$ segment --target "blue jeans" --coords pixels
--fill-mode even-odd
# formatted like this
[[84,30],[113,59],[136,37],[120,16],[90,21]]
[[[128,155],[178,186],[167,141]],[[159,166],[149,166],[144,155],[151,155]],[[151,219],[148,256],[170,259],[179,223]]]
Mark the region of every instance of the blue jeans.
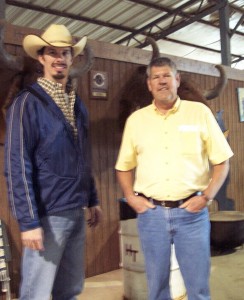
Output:
[[142,250],[144,254],[146,271],[148,286],[148,300],[170,300],[169,275],[170,277],[170,261],[171,243],[174,243],[176,256],[185,285],[187,290],[188,300],[210,300],[209,285],[210,263],[210,225],[207,207],[198,213],[193,213],[189,212],[185,209],[177,208],[170,209],[157,206],[153,209],[149,209],[145,212],[137,215],[138,229]]
[[44,233],[44,251],[35,251],[28,248],[24,249],[22,260],[22,279],[19,300],[49,300],[51,295],[53,300],[75,300],[77,295],[82,291],[84,279],[84,251],[85,229],[85,224],[84,209],[80,208],[79,209],[69,210],[58,213],[54,215],[43,217],[41,221]]

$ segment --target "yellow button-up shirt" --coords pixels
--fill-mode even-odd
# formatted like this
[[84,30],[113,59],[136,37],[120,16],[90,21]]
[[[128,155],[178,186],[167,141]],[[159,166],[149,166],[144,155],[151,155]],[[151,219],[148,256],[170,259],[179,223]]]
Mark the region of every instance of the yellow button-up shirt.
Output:
[[201,103],[183,100],[178,98],[174,106],[166,115],[162,115],[158,110],[154,104],[152,104],[133,113],[127,120],[123,136],[121,147],[115,168],[121,171],[127,171],[136,168],[134,186],[134,190],[142,193],[149,197],[161,200],[177,200],[187,197],[197,191],[204,190],[208,185],[211,178],[211,165],[218,164],[230,158],[233,154],[231,149],[213,115],[209,108]]

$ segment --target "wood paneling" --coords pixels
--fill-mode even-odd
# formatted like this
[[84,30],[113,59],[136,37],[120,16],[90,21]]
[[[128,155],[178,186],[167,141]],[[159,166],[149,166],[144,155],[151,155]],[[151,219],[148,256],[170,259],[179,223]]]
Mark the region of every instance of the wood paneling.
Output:
[[[85,74],[78,82],[78,92],[88,108],[90,116],[90,127],[93,164],[93,171],[104,216],[102,224],[96,229],[87,228],[86,257],[86,276],[88,277],[119,268],[120,259],[119,234],[119,206],[117,200],[123,195],[116,181],[114,167],[118,152],[121,136],[118,126],[119,103],[120,93],[125,83],[139,64],[147,64],[150,58],[150,52],[137,49],[133,50],[115,45],[111,45],[90,41],[93,46],[96,58],[92,70],[107,72],[109,77],[109,88],[107,100],[91,99],[89,92],[89,74]],[[228,186],[228,197],[234,200],[236,210],[244,211],[244,163],[244,123],[239,122],[239,114],[236,87],[244,87],[244,82],[241,78],[243,73],[237,70],[231,70],[227,68],[231,77],[222,96],[208,102],[214,114],[220,110],[224,110],[224,122],[229,132],[229,142],[235,154],[231,160],[230,177],[230,182]],[[10,239],[13,258],[11,265],[11,287],[15,294],[19,283],[19,269],[21,250],[18,228],[16,223],[11,217],[7,203],[7,195],[3,170],[3,146],[0,146],[0,183],[1,203],[0,216],[7,224]],[[208,64],[200,63],[178,58],[177,60],[180,70],[195,72],[189,73],[191,77],[202,89],[209,88],[215,85],[218,77],[212,76],[214,68]],[[13,54],[23,52],[17,41],[8,50]],[[2,125],[0,131],[2,135],[4,130]],[[4,296],[0,294],[0,300],[4,300]],[[199,74],[199,66],[201,71],[205,75]]]

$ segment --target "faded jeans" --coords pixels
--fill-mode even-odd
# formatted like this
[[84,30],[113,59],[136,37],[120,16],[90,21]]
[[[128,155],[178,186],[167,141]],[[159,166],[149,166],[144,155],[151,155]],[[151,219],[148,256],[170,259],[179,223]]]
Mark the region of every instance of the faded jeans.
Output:
[[210,261],[210,225],[207,208],[204,208],[201,212],[195,213],[188,212],[186,209],[178,208],[169,209],[159,206],[153,209],[149,209],[145,212],[137,215],[138,229],[142,250],[144,254],[148,288],[148,300],[171,300],[169,287],[171,243],[174,243],[176,257],[183,277],[187,292],[188,300],[210,300],[209,287]]
[[19,300],[49,300],[51,295],[53,300],[75,300],[77,295],[82,291],[84,279],[84,252],[85,224],[84,209],[81,208],[60,212],[54,215],[43,217],[41,221],[44,232],[44,251],[35,251],[28,248],[24,248],[22,263],[22,279]]

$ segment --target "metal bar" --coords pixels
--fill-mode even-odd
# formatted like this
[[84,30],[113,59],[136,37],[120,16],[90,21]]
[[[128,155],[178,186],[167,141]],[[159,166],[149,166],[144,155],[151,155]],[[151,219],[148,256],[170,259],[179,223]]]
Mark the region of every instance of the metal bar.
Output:
[[46,8],[42,6],[29,4],[27,3],[21,2],[14,0],[6,0],[6,4],[35,11],[37,11],[57,16],[65,17],[71,19],[81,21],[98,25],[123,31],[128,32],[136,32],[136,30],[132,28],[115,24],[89,18],[88,17],[80,16],[65,12],[52,9]]
[[[143,34],[144,31],[149,29],[154,26],[158,23],[168,18],[172,17],[176,14],[177,14],[187,7],[199,1],[199,0],[192,0],[182,5],[176,9],[172,10],[166,10],[168,11],[167,14],[166,14],[154,21],[149,24],[146,25],[137,30],[136,33],[131,34],[117,41],[116,44],[119,44],[124,42],[128,39],[130,39],[134,37],[134,35],[139,34]],[[189,18],[191,17],[187,14],[186,14],[183,16]],[[161,10],[164,10],[163,6],[162,8],[161,6]],[[128,0],[130,1],[132,0]]]
[[[157,33],[152,36],[155,40],[157,40],[161,38],[165,38],[168,35],[182,28],[195,22],[209,14],[210,14],[224,6],[224,3],[222,2],[216,5],[212,6],[211,7],[206,9],[200,13],[188,20],[184,20],[184,21],[178,23],[177,25],[173,26],[172,27],[162,31],[161,33]],[[147,46],[148,44],[149,43],[145,42],[138,46],[138,48],[143,48]]]
[[242,14],[244,14],[244,9],[242,9],[242,8],[237,6],[233,4],[229,4],[229,7],[241,13]]
[[[174,43],[188,46],[207,51],[216,53],[221,54],[221,50],[218,50],[210,48],[204,46],[200,46],[195,44],[188,43],[186,42],[180,41],[166,37],[162,39],[168,41],[169,41]],[[243,60],[244,58],[240,55],[235,54],[231,54],[232,57],[238,59],[238,61]]]
[[[170,9],[165,6],[153,3],[143,0],[126,0],[128,1],[139,4],[144,5],[144,6],[152,8],[166,12],[171,14],[172,13],[172,9]],[[183,4],[179,7],[177,9],[173,10],[175,12],[173,13],[178,13],[184,15],[184,16],[188,15],[181,11],[182,10],[192,5],[196,2],[199,2],[199,0],[189,0],[189,1]]]
[[[215,28],[219,29],[219,26],[209,22],[205,20],[199,20],[198,22],[203,24],[211,26]],[[237,31],[236,29],[235,34],[237,34],[243,36],[244,36],[244,33],[240,31]],[[243,13],[244,15],[244,12]]]
[[228,2],[227,0],[223,0],[223,2],[225,5],[219,9],[220,23],[220,27],[221,47],[221,52],[222,64],[224,65],[231,66],[231,62],[230,45],[230,40],[229,21],[229,7]]
[[244,18],[244,13],[239,20],[236,25],[231,31],[230,37],[231,37],[235,34],[237,29],[242,23]]
[[232,64],[240,62],[240,61],[244,60],[244,57],[239,57],[239,58],[234,60],[231,62]]
[[[152,3],[147,2],[142,0],[127,0],[134,3],[136,3],[141,4],[151,8],[154,8],[162,11],[166,11],[168,13],[167,14],[144,27],[140,28],[136,34],[140,34],[139,33],[143,34],[143,31],[147,30],[148,27],[151,28],[157,24],[157,23],[162,21],[170,17],[175,14],[181,16],[185,18],[190,19],[192,18],[192,16],[182,11],[182,10],[198,1],[190,1],[179,7],[175,10],[173,10],[169,9],[164,6]],[[201,20],[202,16],[201,18],[197,20],[197,22],[214,27],[219,29],[219,27],[214,24],[210,22],[205,20]],[[133,39],[133,34],[131,34],[117,41],[116,44],[119,44],[124,42],[129,39],[129,40]],[[237,7],[233,5],[231,5],[232,8],[236,10],[242,11],[244,14],[244,10],[240,9]],[[203,1],[200,1],[199,8],[199,9],[203,6]],[[236,33],[244,36],[244,33],[236,31]],[[220,6],[224,4],[220,1],[219,0],[217,4],[221,5]],[[218,11],[219,8],[214,9]]]
[[0,3],[0,19],[5,19],[5,7],[6,5],[5,0],[1,0]]
[[[127,27],[111,23],[100,21],[85,17],[75,15],[39,6],[21,2],[14,0],[0,0],[0,8],[6,1],[6,4],[32,10],[54,15],[65,17],[70,19],[77,20],[106,27],[115,29],[127,32],[133,33],[131,36],[125,37],[122,41],[120,40],[116,42],[117,44],[127,40],[133,38],[133,35],[140,33],[144,34],[142,28],[138,31],[132,28]],[[187,18],[191,18],[189,14],[183,12],[182,10],[200,0],[191,0],[186,3],[175,10],[171,10],[164,6],[145,1],[146,0],[126,0],[131,2],[140,4],[148,7],[167,12],[169,14],[168,17],[172,14],[176,13],[180,16]],[[230,5],[230,7],[239,12],[244,13],[244,10],[234,5]],[[208,26],[218,27],[210,22],[203,20],[198,20],[198,22],[210,25]],[[147,25],[149,28],[156,25],[154,21],[153,23]],[[236,31],[237,34],[244,35],[242,32]],[[201,6],[203,1],[201,1],[200,8]],[[6,10],[4,8],[3,12]]]

